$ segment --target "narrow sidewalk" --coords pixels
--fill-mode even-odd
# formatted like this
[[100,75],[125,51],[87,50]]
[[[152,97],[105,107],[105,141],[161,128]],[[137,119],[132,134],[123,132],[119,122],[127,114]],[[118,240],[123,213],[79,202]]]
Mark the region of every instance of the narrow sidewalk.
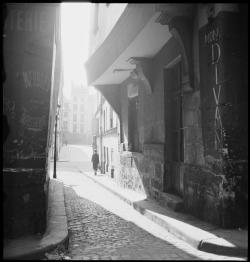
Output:
[[41,237],[32,235],[23,237],[16,239],[11,240],[6,243],[3,250],[3,259],[8,260],[39,259],[43,257],[45,253],[52,250],[58,246],[58,245],[63,244],[68,240],[68,232],[66,212],[64,202],[64,192],[63,183],[60,182],[54,179],[50,179],[49,184],[48,200],[47,219],[47,226],[45,234]]
[[102,186],[130,205],[139,212],[165,229],[177,237],[187,242],[199,250],[220,255],[222,255],[247,258],[248,254],[248,230],[241,230],[233,229],[231,230],[219,228],[213,225],[200,220],[190,215],[173,211],[169,208],[160,206],[154,199],[147,199],[147,197],[128,189],[125,189],[117,185],[109,176],[98,173],[96,177],[92,172],[87,172],[78,167],[78,170],[82,173],[86,175],[95,182]]

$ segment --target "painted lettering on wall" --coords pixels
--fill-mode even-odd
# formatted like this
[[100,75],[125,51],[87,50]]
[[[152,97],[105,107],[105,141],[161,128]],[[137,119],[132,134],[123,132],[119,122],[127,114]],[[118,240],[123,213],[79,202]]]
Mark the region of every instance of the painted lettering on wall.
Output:
[[26,32],[40,32],[44,33],[48,31],[49,27],[47,15],[45,11],[26,10],[16,9],[10,9],[8,13],[8,16],[5,25],[5,30],[13,31]]
[[205,34],[205,36],[204,40],[205,44],[209,44],[211,49],[211,63],[213,67],[213,70],[215,78],[214,84],[212,88],[213,88],[213,92],[215,104],[215,118],[214,122],[215,136],[214,143],[215,149],[219,151],[222,150],[223,144],[223,129],[220,111],[219,107],[220,103],[221,85],[219,79],[218,66],[221,56],[221,48],[218,42],[220,38],[220,33],[218,28],[215,28]]
[[26,71],[24,72],[16,74],[19,75],[17,76],[21,75],[24,82],[26,88],[39,88],[47,92],[49,89],[49,79],[46,74],[42,73],[44,72],[30,71]]
[[205,44],[210,44],[214,42],[218,42],[218,41],[220,37],[220,33],[218,28],[216,28],[209,31],[210,32],[205,33],[204,40]]

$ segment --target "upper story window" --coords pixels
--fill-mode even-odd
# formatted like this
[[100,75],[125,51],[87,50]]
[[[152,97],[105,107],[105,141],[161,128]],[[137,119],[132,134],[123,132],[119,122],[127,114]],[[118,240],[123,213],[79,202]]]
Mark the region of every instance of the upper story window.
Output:
[[103,125],[104,129],[103,127],[104,131],[103,129],[104,133],[106,130],[106,119],[105,115],[106,111],[104,109],[103,114]]
[[113,125],[113,110],[110,106],[110,128],[111,128],[115,127]]
[[82,113],[84,110],[84,104],[81,104],[80,109]]

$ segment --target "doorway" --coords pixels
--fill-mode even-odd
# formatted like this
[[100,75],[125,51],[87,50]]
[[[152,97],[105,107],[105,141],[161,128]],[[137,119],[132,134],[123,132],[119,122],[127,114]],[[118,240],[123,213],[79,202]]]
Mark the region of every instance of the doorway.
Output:
[[174,60],[171,64],[164,69],[164,88],[165,110],[165,163],[164,186],[164,191],[169,193],[180,194],[180,167],[184,160],[183,125],[183,117],[182,94],[182,84],[181,59],[179,58]]
[[138,98],[137,96],[133,98],[130,98],[129,101],[129,114],[128,118],[129,122],[128,132],[129,142],[129,150],[133,152],[138,152],[139,150],[139,139],[138,120]]

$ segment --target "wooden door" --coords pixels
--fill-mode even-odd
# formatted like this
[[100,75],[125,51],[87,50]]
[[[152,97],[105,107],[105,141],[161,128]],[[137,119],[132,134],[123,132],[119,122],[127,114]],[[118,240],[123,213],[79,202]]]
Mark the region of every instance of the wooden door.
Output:
[[180,183],[179,174],[180,164],[184,159],[183,131],[182,108],[182,101],[181,78],[181,62],[178,63],[164,70],[164,82],[165,104],[165,164],[165,168],[164,191],[176,193],[180,192]]

